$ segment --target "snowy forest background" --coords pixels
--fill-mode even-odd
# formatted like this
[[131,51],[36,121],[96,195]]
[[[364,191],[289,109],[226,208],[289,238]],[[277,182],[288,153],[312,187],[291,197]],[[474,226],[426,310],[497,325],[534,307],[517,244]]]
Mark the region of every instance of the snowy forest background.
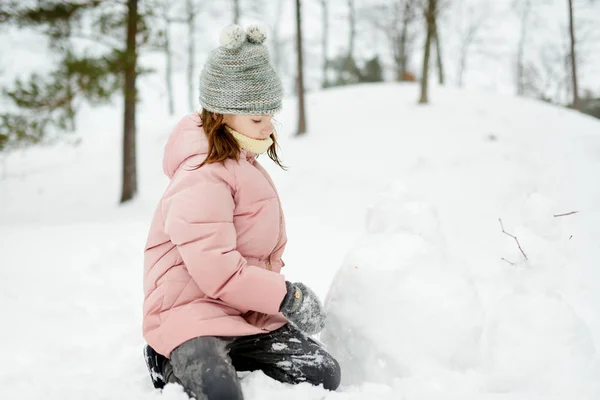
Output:
[[[2,89],[0,124],[0,151],[4,154],[25,145],[64,138],[63,133],[75,131],[75,117],[81,106],[118,102],[122,96],[125,104],[123,202],[135,196],[136,189],[135,164],[135,100],[143,102],[145,89],[162,97],[170,115],[197,109],[198,75],[206,55],[217,43],[218,32],[227,23],[259,23],[268,28],[272,60],[290,94],[335,86],[384,81],[421,81],[420,102],[427,102],[426,88],[433,84],[483,89],[503,93],[513,93],[577,109],[594,116],[600,116],[600,4],[593,0],[321,0],[229,0],[133,1],[117,0],[63,1],[1,0],[0,29],[5,55],[0,62],[0,85]],[[298,131],[305,131],[304,113],[299,112]]]
[[162,170],[163,149],[172,129],[183,116],[198,109],[198,76],[209,51],[218,45],[219,31],[229,23],[259,23],[267,27],[271,59],[284,81],[285,96],[276,126],[285,172],[263,155],[257,158],[273,178],[281,198],[289,241],[284,255],[286,280],[306,282],[324,301],[329,323],[319,338],[342,365],[342,387],[333,393],[309,385],[285,386],[258,371],[240,376],[246,400],[596,400],[600,398],[600,207],[600,0],[84,0],[78,1],[0,0],[0,354],[0,399],[188,400],[179,386],[170,384],[161,392],[152,388],[142,354],[143,251],[150,221],[168,181]]

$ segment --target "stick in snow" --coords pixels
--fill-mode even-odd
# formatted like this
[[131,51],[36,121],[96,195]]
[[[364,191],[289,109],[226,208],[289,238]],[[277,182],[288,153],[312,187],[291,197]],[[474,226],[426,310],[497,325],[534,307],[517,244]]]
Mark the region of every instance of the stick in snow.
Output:
[[504,227],[501,219],[499,219],[500,225],[501,223],[502,232],[507,235],[511,237],[515,240],[517,244],[519,249],[523,255],[526,260],[528,260],[528,258],[524,252],[516,236],[513,235],[505,231]]
[[568,213],[558,214],[554,215],[554,217],[559,217],[571,215],[578,213],[578,211],[573,211]]
[[507,260],[508,259],[502,258],[500,259],[502,260],[510,264],[510,265],[515,266],[516,264]]

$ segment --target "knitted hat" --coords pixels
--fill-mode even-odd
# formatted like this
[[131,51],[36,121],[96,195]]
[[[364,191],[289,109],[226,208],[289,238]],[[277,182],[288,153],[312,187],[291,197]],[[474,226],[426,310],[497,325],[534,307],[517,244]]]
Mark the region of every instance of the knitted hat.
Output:
[[265,32],[258,26],[249,26],[245,32],[240,25],[230,25],[223,29],[220,35],[221,46],[211,52],[200,76],[200,103],[205,110],[222,114],[273,114],[281,109],[283,92],[281,81],[269,62],[268,50],[263,44],[266,38]]

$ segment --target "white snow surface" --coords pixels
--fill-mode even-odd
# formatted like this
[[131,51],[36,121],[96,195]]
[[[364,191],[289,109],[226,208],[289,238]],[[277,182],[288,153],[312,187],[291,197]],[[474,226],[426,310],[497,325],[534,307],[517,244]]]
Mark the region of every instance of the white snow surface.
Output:
[[[319,338],[342,363],[344,384],[336,393],[306,384],[292,386],[273,381],[260,372],[243,375],[242,384],[246,399],[333,400],[486,399],[600,399],[598,345],[600,341],[600,183],[600,122],[572,111],[516,97],[432,87],[430,106],[417,106],[418,87],[410,84],[372,84],[308,94],[308,135],[294,138],[295,102],[288,98],[279,118],[282,156],[290,171],[282,171],[265,157],[258,158],[274,177],[281,195],[290,238],[283,272],[288,280],[305,282],[325,300],[329,324]],[[151,215],[167,181],[161,170],[163,146],[177,119],[165,116],[162,100],[143,96],[138,121],[139,198],[119,207],[121,111],[116,106],[84,111],[79,117],[79,146],[59,145],[10,153],[0,164],[0,353],[0,399],[153,399],[178,400],[187,398],[180,388],[170,384],[162,393],[152,388],[142,355],[142,253]],[[507,232],[517,236],[527,260],[513,238],[502,233],[499,218]]]

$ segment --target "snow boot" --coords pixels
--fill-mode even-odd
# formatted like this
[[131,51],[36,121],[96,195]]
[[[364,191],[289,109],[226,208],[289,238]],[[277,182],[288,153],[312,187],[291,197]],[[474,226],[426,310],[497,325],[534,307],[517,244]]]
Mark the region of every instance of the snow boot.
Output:
[[168,363],[168,359],[162,355],[156,352],[153,348],[148,345],[144,346],[144,356],[145,360],[154,388],[159,389],[163,389],[167,382],[165,378],[164,368],[166,363]]

